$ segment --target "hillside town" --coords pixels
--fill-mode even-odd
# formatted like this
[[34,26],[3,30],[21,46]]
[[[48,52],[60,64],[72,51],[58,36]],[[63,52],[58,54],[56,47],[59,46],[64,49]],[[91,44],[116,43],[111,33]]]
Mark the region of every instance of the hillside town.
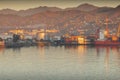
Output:
[[106,18],[106,27],[105,29],[99,28],[93,32],[96,34],[86,35],[84,34],[86,33],[79,34],[81,33],[77,34],[70,33],[60,34],[62,33],[58,30],[39,29],[28,30],[20,29],[9,30],[9,31],[0,35],[0,46],[11,47],[9,48],[13,47],[17,47],[32,46],[36,46],[40,45],[38,46],[59,45],[120,45],[120,23],[116,32],[117,33],[110,33],[110,31],[108,27],[108,21]]
[[[83,4],[76,7],[70,8],[62,9],[55,7],[47,7],[47,6],[35,8],[30,9],[22,11],[15,11],[10,9],[6,9],[0,10],[0,32],[1,42],[3,39],[4,43],[5,44],[1,43],[1,45],[5,45],[7,47],[27,46],[35,45],[39,43],[46,44],[48,45],[49,43],[53,45],[54,44],[97,44],[95,41],[98,39],[102,40],[106,41],[107,40],[113,40],[113,42],[115,37],[115,41],[119,41],[119,33],[120,15],[120,7],[119,5],[114,8],[110,7],[99,7],[89,4],[85,3],[87,4]],[[112,44],[111,41],[110,44]],[[102,35],[101,33],[102,31]],[[114,35],[114,39],[113,37]]]

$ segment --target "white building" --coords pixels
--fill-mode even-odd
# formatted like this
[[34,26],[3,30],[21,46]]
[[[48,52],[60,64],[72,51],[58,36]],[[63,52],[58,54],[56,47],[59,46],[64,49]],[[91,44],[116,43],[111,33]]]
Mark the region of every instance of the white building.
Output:
[[104,30],[100,30],[99,35],[99,40],[104,40],[105,39]]

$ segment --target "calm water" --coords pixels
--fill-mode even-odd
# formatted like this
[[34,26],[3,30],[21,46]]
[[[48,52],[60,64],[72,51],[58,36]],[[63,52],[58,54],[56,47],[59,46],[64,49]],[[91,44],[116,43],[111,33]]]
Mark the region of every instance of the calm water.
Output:
[[79,46],[57,46],[59,47],[51,46],[49,46],[44,47],[30,47],[18,49],[10,49],[0,48],[0,80],[120,80],[120,48],[118,47],[99,47]]

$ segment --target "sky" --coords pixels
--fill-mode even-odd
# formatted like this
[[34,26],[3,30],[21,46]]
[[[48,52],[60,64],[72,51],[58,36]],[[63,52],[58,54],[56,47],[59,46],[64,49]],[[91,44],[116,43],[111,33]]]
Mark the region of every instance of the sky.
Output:
[[96,6],[103,7],[101,6],[115,7],[119,5],[120,5],[120,0],[0,0],[0,9],[4,9],[8,8],[16,10],[23,10],[31,8],[33,8],[41,6],[56,7],[62,8],[65,9],[63,8],[74,7],[79,6],[81,4],[87,3],[92,4]]

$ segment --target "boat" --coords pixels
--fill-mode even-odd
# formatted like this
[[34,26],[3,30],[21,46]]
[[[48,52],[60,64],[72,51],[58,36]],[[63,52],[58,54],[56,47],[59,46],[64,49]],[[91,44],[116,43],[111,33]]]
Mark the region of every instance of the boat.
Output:
[[0,47],[4,47],[5,45],[4,41],[1,37],[0,39]]
[[0,47],[4,47],[5,45],[4,41],[0,41]]
[[[96,40],[94,42],[95,45],[108,46],[120,46],[120,23],[119,26],[117,30],[118,30],[116,34],[112,35],[114,34],[110,35],[109,32],[109,30],[107,26],[106,25],[106,30],[105,31],[103,30],[99,30],[98,37],[100,37]],[[98,31],[97,30],[97,32],[98,32]]]
[[46,46],[50,45],[50,41],[44,40],[39,40],[41,41],[36,41],[36,44],[39,46]]
[[95,45],[99,45],[103,46],[101,45],[110,46],[119,46],[120,44],[120,38],[114,35],[109,37],[110,38],[106,38],[104,34],[104,31],[100,31],[99,38],[100,39],[95,40],[94,43]]

